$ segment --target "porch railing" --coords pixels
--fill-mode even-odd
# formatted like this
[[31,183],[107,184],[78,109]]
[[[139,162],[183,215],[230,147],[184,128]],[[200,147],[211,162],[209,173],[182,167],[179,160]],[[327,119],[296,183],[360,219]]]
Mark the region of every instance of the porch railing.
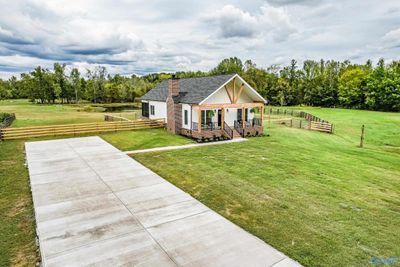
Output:
[[234,123],[234,128],[242,137],[243,135],[243,128],[242,121],[240,120],[235,120]]
[[226,122],[224,122],[224,130],[226,134],[227,134],[230,139],[233,139],[233,130],[230,128]]
[[254,118],[245,122],[245,128],[248,128],[256,126],[261,126],[261,119],[259,118]]
[[[214,130],[218,130],[221,129],[221,126],[218,125],[218,122],[208,122],[206,123],[201,125],[201,130],[210,131]],[[198,131],[199,129],[198,123],[196,122],[192,122],[192,130],[194,131]]]

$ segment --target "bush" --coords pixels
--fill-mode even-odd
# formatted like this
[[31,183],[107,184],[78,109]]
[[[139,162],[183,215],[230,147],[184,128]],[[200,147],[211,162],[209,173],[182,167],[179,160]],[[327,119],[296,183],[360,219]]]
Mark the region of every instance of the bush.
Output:
[[3,120],[10,114],[6,113],[0,113],[0,123],[4,121]]
[[[2,113],[4,112],[0,113],[0,128],[6,127],[10,126],[15,119],[15,114],[13,113]],[[10,119],[8,120],[6,122],[6,119]]]

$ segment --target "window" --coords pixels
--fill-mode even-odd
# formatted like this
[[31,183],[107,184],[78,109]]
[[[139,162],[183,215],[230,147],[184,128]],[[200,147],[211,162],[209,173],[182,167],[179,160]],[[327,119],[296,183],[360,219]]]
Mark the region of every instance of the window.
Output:
[[154,105],[150,105],[150,113],[151,115],[155,115],[155,109]]
[[211,123],[212,119],[213,111],[211,110],[202,110],[201,113],[201,119],[202,125],[207,125]]
[[184,110],[184,124],[187,125],[188,125],[188,110]]

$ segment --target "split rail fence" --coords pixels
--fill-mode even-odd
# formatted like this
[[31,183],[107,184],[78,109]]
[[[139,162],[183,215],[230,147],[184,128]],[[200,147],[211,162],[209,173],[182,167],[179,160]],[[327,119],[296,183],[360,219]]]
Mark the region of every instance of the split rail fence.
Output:
[[19,139],[35,137],[55,136],[66,135],[73,135],[93,133],[115,132],[119,131],[134,130],[154,128],[161,128],[165,126],[164,119],[159,119],[155,120],[148,120],[126,121],[109,122],[89,123],[73,124],[61,125],[45,126],[29,127],[7,128],[0,129],[0,140],[4,140]]

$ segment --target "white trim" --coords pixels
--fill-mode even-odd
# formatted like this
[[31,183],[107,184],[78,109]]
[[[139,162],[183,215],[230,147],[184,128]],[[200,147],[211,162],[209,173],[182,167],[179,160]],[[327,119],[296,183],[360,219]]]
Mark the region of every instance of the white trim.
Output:
[[241,77],[237,74],[236,74],[233,76],[227,81],[212,93],[200,102],[199,105],[203,104],[203,103],[211,97],[218,91],[235,78],[237,77],[251,90],[255,92],[257,96],[261,98],[264,102],[265,103],[267,103],[267,101],[253,88]]

